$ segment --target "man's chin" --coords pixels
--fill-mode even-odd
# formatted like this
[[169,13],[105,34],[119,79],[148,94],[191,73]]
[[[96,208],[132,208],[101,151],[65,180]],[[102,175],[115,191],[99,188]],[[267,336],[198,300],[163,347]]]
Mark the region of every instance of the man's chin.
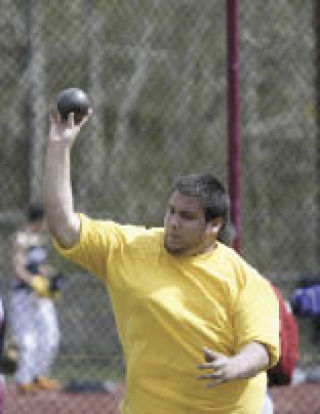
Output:
[[185,253],[186,249],[180,246],[175,246],[171,245],[165,241],[164,243],[164,247],[167,251],[169,253],[173,255],[181,255]]

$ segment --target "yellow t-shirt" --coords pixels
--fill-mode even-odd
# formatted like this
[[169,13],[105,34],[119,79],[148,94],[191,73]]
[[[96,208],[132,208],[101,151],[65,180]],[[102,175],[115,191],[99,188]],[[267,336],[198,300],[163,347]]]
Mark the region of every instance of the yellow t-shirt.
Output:
[[126,364],[126,378],[127,392],[121,408],[124,414],[260,414],[266,388],[266,373],[260,373],[254,378],[237,380],[207,388],[202,381],[197,380],[198,372],[197,367],[203,360],[203,346],[229,356],[234,355],[248,342],[257,341],[266,345],[269,351],[272,365],[277,363],[279,350],[279,321],[278,302],[269,284],[233,250],[220,243],[212,252],[190,257],[179,257],[168,254],[163,245],[163,229],[146,229],[138,226],[120,225],[110,221],[98,221],[81,215],[81,235],[79,243],[71,249],[64,249],[56,245],[61,254],[80,264],[104,281],[109,291],[113,306],[120,339],[123,348]]

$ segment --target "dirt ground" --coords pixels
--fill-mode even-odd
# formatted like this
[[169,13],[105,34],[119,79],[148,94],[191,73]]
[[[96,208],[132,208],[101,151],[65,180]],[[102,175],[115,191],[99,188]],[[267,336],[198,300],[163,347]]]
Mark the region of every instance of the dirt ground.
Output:
[[[82,393],[52,392],[40,392],[36,395],[31,395],[24,396],[18,395],[14,386],[10,384],[7,388],[5,396],[5,413],[8,414],[109,414],[118,414],[117,407],[124,393],[124,384],[118,384],[113,393],[101,392]],[[274,388],[270,391],[274,399],[275,409],[275,414],[320,414],[320,384],[301,384],[294,386],[285,386]]]
[[277,387],[272,389],[271,393],[274,399],[275,409],[275,414],[320,414],[320,383],[307,383],[303,384]]
[[5,396],[5,414],[103,414],[114,414],[118,413],[117,407],[124,393],[124,385],[117,385],[114,393],[100,392],[83,393],[55,392],[49,392],[41,391],[34,395],[23,395],[17,394],[16,389],[14,385],[8,385]]

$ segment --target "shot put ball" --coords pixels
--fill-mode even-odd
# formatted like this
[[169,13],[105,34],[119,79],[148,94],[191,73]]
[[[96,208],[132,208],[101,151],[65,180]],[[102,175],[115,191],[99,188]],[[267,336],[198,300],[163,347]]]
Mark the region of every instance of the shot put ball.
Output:
[[58,95],[57,100],[57,108],[61,116],[62,120],[68,120],[68,116],[72,111],[74,114],[74,120],[76,124],[80,123],[83,117],[88,114],[90,103],[87,94],[79,88],[70,88],[62,90]]

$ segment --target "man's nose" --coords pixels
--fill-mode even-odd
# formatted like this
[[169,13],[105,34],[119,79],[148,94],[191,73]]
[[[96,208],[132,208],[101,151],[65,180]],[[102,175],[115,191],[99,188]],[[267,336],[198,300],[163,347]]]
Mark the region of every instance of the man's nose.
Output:
[[176,214],[171,214],[169,219],[169,223],[171,227],[175,229],[179,228],[180,224],[179,216]]

